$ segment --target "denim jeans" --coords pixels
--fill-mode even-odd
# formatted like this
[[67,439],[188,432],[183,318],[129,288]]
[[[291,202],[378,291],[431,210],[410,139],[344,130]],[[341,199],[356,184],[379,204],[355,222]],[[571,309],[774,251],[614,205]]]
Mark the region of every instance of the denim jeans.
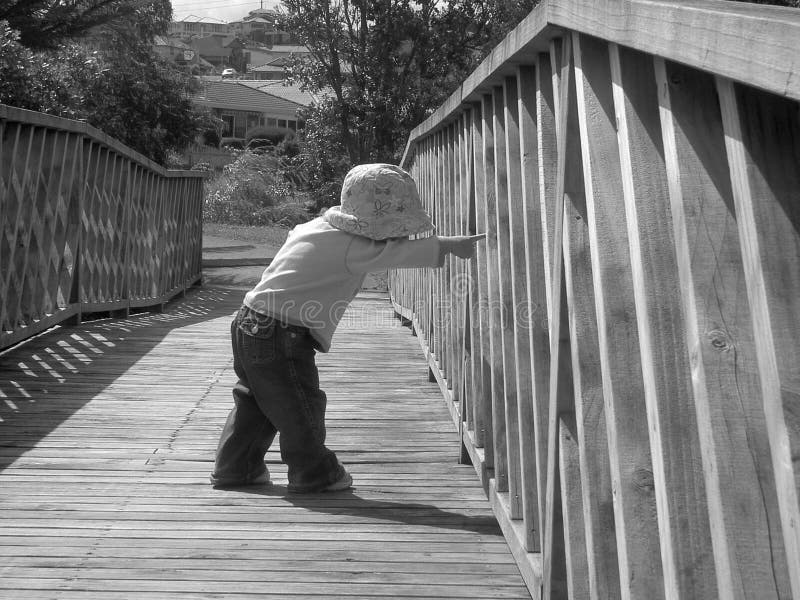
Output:
[[318,371],[315,362],[315,344],[308,328],[286,324],[242,306],[231,326],[234,367],[238,380],[233,389],[234,406],[228,417],[219,440],[213,477],[222,480],[248,482],[267,472],[264,458],[278,431],[282,461],[288,465],[289,491],[314,491],[336,481],[344,471],[333,452],[325,446],[326,431],[325,424],[326,395],[319,387]]

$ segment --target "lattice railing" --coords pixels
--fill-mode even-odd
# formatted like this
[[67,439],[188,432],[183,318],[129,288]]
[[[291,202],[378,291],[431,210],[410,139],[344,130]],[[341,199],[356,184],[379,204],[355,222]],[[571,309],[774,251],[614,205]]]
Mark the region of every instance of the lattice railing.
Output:
[[68,319],[80,319],[81,314],[104,311],[125,312],[132,308],[158,306],[199,280],[201,275],[202,211],[202,173],[183,171],[167,171],[85,124],[0,105],[0,349]]
[[440,270],[398,271],[389,278],[397,312],[411,320],[461,431],[464,448],[482,477],[505,533],[535,597],[711,600],[800,598],[800,104],[800,10],[719,1],[545,0],[480,66],[442,107],[412,133],[403,163],[416,177],[423,200],[442,234],[487,233],[472,263],[451,260]]

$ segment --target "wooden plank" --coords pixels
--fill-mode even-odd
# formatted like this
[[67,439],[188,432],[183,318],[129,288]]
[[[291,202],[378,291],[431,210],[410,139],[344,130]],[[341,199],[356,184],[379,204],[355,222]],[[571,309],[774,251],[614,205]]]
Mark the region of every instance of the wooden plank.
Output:
[[800,233],[800,182],[797,166],[800,155],[800,122],[796,103],[740,86],[718,77],[716,86],[720,99],[724,132],[749,303],[752,316],[763,407],[768,435],[792,595],[800,595],[800,506],[798,502],[800,479],[800,421],[797,410],[800,381],[797,366],[800,362],[799,322],[800,308]]
[[[480,375],[479,367],[480,363],[476,355],[476,349],[479,345],[479,332],[475,319],[479,317],[476,263],[474,257],[464,265],[463,274],[462,292],[464,300],[464,354],[463,373],[464,401],[462,405],[462,420],[466,432],[475,432],[476,396],[477,385],[475,381]],[[472,129],[475,116],[472,107],[466,107],[463,113],[461,158],[462,172],[462,217],[461,230],[463,235],[473,235],[476,231],[476,210],[474,192],[474,172],[472,138]]]
[[483,124],[483,155],[486,210],[486,240],[484,244],[487,276],[488,330],[489,353],[483,353],[490,358],[492,448],[492,465],[496,488],[501,492],[508,491],[508,460],[506,450],[506,439],[503,396],[504,392],[502,350],[498,309],[499,303],[499,274],[496,267],[498,262],[497,207],[495,181],[496,177],[495,166],[496,155],[495,148],[497,136],[495,132],[496,121],[493,95],[486,94],[483,98],[482,104]]
[[[591,265],[591,281],[578,288],[578,303],[591,302],[578,326],[583,330],[579,353],[583,354],[582,383],[594,387],[593,394],[585,394],[578,421],[582,441],[591,447],[583,456],[582,472],[586,488],[592,491],[585,503],[592,588],[599,597],[658,598],[664,596],[648,429],[647,415],[640,405],[644,392],[627,233],[608,48],[605,43],[585,36],[573,36],[576,52],[576,73],[586,196],[586,215],[576,215],[586,224],[590,251],[584,262],[585,268]],[[602,403],[593,405],[598,393]],[[570,219],[577,229],[581,221]],[[594,351],[599,363],[592,364]]]
[[[434,280],[433,301],[434,309],[434,338],[433,353],[441,371],[445,367],[446,355],[444,348],[445,334],[445,323],[446,315],[444,305],[443,281],[444,269],[437,269],[433,272]],[[433,165],[435,170],[434,211],[434,222],[438,228],[444,227],[443,222],[445,191],[443,181],[442,157],[443,149],[443,135],[441,131],[435,134],[435,152],[433,158]]]
[[[467,351],[468,343],[466,338],[468,323],[467,324],[469,282],[467,274],[467,264],[461,259],[455,259],[454,303],[455,313],[455,344],[456,356],[454,388],[458,388],[454,400],[457,404],[457,410],[459,417],[459,432],[462,439],[466,420],[466,401],[465,391],[468,377],[465,368],[465,362],[468,358]],[[465,143],[464,134],[464,127],[465,113],[463,110],[454,124],[454,173],[455,177],[454,186],[456,197],[453,222],[453,230],[456,235],[464,235],[466,215],[468,209],[464,197],[464,170],[466,163],[464,152]]]
[[[550,340],[550,374],[548,424],[547,476],[544,519],[545,526],[543,548],[543,598],[562,598],[568,595],[563,526],[560,497],[562,487],[559,479],[558,426],[560,415],[573,410],[572,372],[569,357],[568,313],[563,277],[563,227],[565,196],[581,191],[574,185],[576,177],[580,177],[580,154],[575,144],[579,143],[577,125],[571,41],[567,39],[551,47],[551,63],[553,67],[553,95],[560,99],[555,103],[557,148],[556,181],[555,194],[545,198],[547,208],[545,213],[554,215],[548,239],[552,241],[549,263],[551,298],[548,317]],[[561,55],[557,55],[560,46]]]
[[525,311],[519,316],[527,325],[529,353],[528,363],[519,362],[530,372],[531,383],[530,398],[528,405],[519,404],[530,414],[520,420],[532,422],[532,443],[523,443],[525,489],[527,502],[535,503],[535,517],[526,528],[526,547],[531,551],[540,551],[542,535],[542,500],[546,485],[548,400],[549,396],[549,333],[547,323],[547,302],[545,285],[547,274],[544,252],[546,241],[542,226],[543,218],[538,146],[539,132],[539,112],[538,91],[541,66],[537,61],[536,65],[518,67],[517,76],[519,82],[522,210],[526,297],[521,298]]
[[[451,401],[457,392],[454,388],[454,384],[457,372],[456,314],[454,308],[454,283],[456,263],[457,258],[451,254],[447,254],[443,267],[443,287],[442,303],[445,314],[444,335],[442,350],[443,366],[442,371]],[[443,129],[443,161],[441,166],[443,173],[443,197],[442,232],[446,235],[454,235],[453,227],[455,207],[455,199],[454,172],[455,168],[454,129],[451,124]]]
[[713,597],[717,595],[700,449],[685,333],[660,129],[654,70],[651,57],[612,46],[610,50],[611,66],[623,186],[647,411],[649,426],[666,596],[678,598]]
[[580,445],[574,413],[562,413],[559,422],[559,439],[560,479],[562,487],[562,510],[565,536],[565,548],[568,596],[572,600],[578,600],[593,597],[590,588],[590,577],[587,553],[582,487],[580,467]]
[[575,177],[564,211],[564,259],[565,287],[569,311],[569,327],[575,410],[574,458],[580,461],[580,469],[574,468],[576,479],[562,484],[575,487],[564,492],[582,497],[576,509],[584,511],[579,521],[574,515],[573,520],[580,524],[581,544],[577,546],[576,533],[566,530],[565,537],[569,542],[569,553],[581,553],[580,559],[574,558],[582,568],[577,574],[587,578],[585,592],[579,587],[579,593],[592,593],[598,597],[614,597],[619,595],[617,576],[612,493],[605,419],[596,315],[587,199],[592,190],[587,167],[587,142],[585,134],[586,108],[584,103],[582,71],[583,53],[579,38],[573,34],[572,41],[575,65],[576,109],[579,140],[574,141],[573,152],[580,153],[583,166],[582,178]]
[[[548,19],[550,23],[724,76],[800,100],[800,81],[789,73],[796,72],[796,40],[800,38],[800,14],[794,9],[783,7],[764,7],[713,0],[694,3],[671,1],[654,4],[645,0],[632,0],[621,4],[612,0],[578,2],[555,0],[547,3]],[[671,23],[669,28],[664,28],[664,23]]]
[[661,60],[655,60],[661,119],[679,270],[687,324],[687,342],[690,355],[694,356],[692,375],[708,496],[712,539],[720,596],[732,598],[781,598],[791,596],[776,492],[758,374],[755,339],[747,293],[732,196],[722,121],[714,80],[711,76]]
[[162,599],[245,594],[280,597],[419,598],[531,598],[472,467],[457,464],[456,435],[436,385],[428,382],[416,342],[398,322],[386,297],[360,296],[343,319],[332,353],[318,356],[323,386],[328,389],[328,442],[355,475],[356,487],[348,492],[304,496],[286,494],[286,470],[274,449],[267,455],[273,485],[245,490],[213,490],[207,481],[217,437],[229,407],[232,372],[227,331],[244,289],[212,288],[190,290],[184,300],[171,303],[163,314],[134,315],[128,320],[107,319],[59,329],[4,354],[0,392],[0,436],[5,463],[0,476],[0,596],[66,598],[79,591],[82,598],[157,597]]
[[[488,241],[476,245],[476,254],[477,314],[479,327],[478,340],[480,347],[473,350],[480,356],[480,375],[475,377],[480,386],[476,393],[475,438],[476,447],[483,448],[486,467],[491,469],[494,464],[494,445],[492,437],[491,366],[490,325],[490,313],[491,307],[488,285],[489,281],[487,249]],[[473,143],[474,187],[476,214],[476,233],[487,233],[487,168],[484,161],[486,123],[482,104],[476,103],[473,106],[473,120],[472,135]]]
[[523,275],[522,267],[514,268],[511,223],[511,208],[513,204],[519,205],[521,195],[519,174],[520,166],[518,97],[516,78],[506,78],[502,87],[496,88],[494,98],[495,103],[496,171],[497,232],[498,242],[499,303],[501,332],[501,342],[504,378],[504,413],[506,437],[506,450],[508,457],[508,479],[509,503],[513,520],[523,518],[522,501],[523,492],[521,470],[520,429],[518,406],[516,337],[514,285],[514,279]]
[[[544,446],[543,431],[546,420],[540,396],[538,405],[535,395],[535,374],[542,371],[542,365],[534,364],[532,342],[538,337],[545,342],[546,329],[540,326],[544,303],[531,304],[531,271],[544,279],[543,263],[541,259],[541,237],[538,190],[535,112],[536,108],[535,67],[525,68],[518,68],[515,79],[518,101],[512,111],[516,116],[508,122],[516,122],[515,141],[509,139],[508,162],[511,186],[509,201],[511,240],[512,289],[514,324],[514,344],[517,373],[519,440],[522,487],[522,505],[527,547],[531,550],[540,549],[540,510],[538,500],[540,487],[538,479],[537,444]],[[529,267],[528,260],[534,260],[537,264]],[[534,278],[534,286],[542,289]]]

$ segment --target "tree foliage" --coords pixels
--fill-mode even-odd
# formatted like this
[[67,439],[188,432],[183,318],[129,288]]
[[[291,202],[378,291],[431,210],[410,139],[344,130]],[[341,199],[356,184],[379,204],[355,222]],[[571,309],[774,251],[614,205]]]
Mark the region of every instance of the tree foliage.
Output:
[[[485,0],[284,0],[281,28],[295,33],[309,49],[311,57],[294,59],[287,70],[290,78],[312,91],[327,95],[326,99],[310,108],[306,115],[306,139],[303,156],[312,173],[310,179],[321,185],[326,181],[334,188],[348,165],[366,162],[398,162],[410,130],[430,114],[452,91],[494,44],[529,11],[536,1]],[[322,194],[330,199],[332,195],[329,190]]]
[[[195,84],[193,79],[153,53],[151,46],[153,36],[166,30],[171,17],[170,0],[156,0],[146,3],[129,0],[96,0],[89,2],[48,2],[25,0],[0,0],[0,12],[10,19],[5,23],[0,20],[0,102],[20,107],[87,122],[157,162],[167,164],[169,154],[183,149],[194,140],[199,131],[213,128],[211,116],[198,110],[190,100]],[[47,41],[37,30],[51,34]],[[71,39],[80,33],[83,37]]]
[[155,35],[166,31],[172,16],[171,3],[167,0],[152,0],[143,2],[132,0],[0,0],[0,20],[6,21],[11,29],[18,31],[20,35],[19,42],[29,49],[54,49],[65,42],[101,33],[129,36],[133,35],[149,41]]
[[282,28],[294,32],[310,50],[310,59],[296,59],[288,70],[292,78],[314,91],[329,91],[335,102],[326,104],[326,109],[334,111],[342,142],[352,162],[396,159],[401,142],[412,126],[420,121],[447,96],[501,32],[505,33],[514,19],[528,11],[533,2],[499,2],[485,3],[473,0],[424,1],[398,0],[285,0]]

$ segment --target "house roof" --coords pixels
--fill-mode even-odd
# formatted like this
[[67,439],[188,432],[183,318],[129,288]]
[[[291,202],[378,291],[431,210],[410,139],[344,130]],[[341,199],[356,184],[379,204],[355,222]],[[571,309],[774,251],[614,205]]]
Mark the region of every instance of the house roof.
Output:
[[250,71],[253,72],[278,72],[283,71],[285,65],[289,62],[287,57],[277,57],[262,64],[251,68]]
[[155,35],[153,41],[153,46],[163,46],[182,49],[191,49],[188,45],[177,39],[168,37],[167,36]]
[[175,21],[176,22],[202,23],[211,24],[223,25],[227,25],[226,21],[204,16],[188,15],[183,18]]
[[274,110],[293,111],[308,105],[314,97],[306,93],[287,91],[281,84],[269,90],[261,89],[268,86],[251,84],[267,82],[223,81],[211,81],[205,80],[202,89],[194,98],[197,103],[212,107],[259,112],[269,112]]
[[306,54],[310,52],[307,47],[303,45],[279,45],[275,44],[270,48],[264,50],[275,53],[287,53]]
[[240,80],[238,83],[267,94],[290,101],[302,106],[308,106],[316,100],[316,96],[306,91],[302,91],[299,86],[285,84],[281,81],[245,80]]

